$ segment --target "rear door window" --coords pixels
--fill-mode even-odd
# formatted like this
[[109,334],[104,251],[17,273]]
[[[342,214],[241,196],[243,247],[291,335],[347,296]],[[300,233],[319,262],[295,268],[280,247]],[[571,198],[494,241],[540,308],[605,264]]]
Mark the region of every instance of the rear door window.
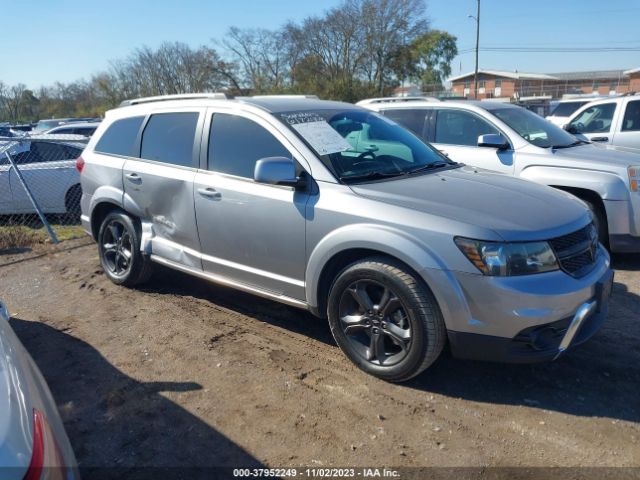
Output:
[[622,131],[640,131],[640,100],[636,100],[634,101],[629,101],[626,108],[622,126]]
[[194,167],[194,142],[199,114],[196,112],[157,113],[151,116],[145,128],[142,136],[140,158],[187,167]]
[[394,110],[385,110],[384,115],[409,130],[420,138],[425,138],[425,121],[428,111],[424,110],[392,109]]
[[98,141],[95,147],[96,152],[116,155],[129,156],[137,156],[137,152],[134,151],[136,141],[140,128],[145,117],[143,116],[137,116],[114,121],[106,130]]

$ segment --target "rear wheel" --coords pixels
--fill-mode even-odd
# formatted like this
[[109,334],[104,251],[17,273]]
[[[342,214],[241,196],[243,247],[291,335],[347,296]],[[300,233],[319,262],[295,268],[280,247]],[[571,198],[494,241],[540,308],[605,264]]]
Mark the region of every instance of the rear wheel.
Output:
[[339,274],[330,291],[328,305],[328,316],[332,332],[337,343],[347,356],[361,369],[384,380],[396,382],[408,380],[430,366],[438,357],[444,346],[446,335],[441,312],[430,290],[402,264],[383,257],[373,257],[352,264]]
[[99,255],[103,269],[111,281],[117,284],[130,287],[145,282],[150,277],[152,265],[150,260],[140,252],[140,236],[132,218],[121,210],[115,210],[106,216],[101,225],[98,236]]

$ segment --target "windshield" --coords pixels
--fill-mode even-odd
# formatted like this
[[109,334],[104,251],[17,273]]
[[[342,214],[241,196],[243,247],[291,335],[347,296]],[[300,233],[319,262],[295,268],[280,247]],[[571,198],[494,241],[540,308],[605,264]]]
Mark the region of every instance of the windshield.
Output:
[[33,131],[41,131],[48,130],[59,125],[61,121],[57,120],[40,120],[33,129]]
[[574,102],[565,102],[559,103],[553,111],[552,110],[551,116],[568,117],[572,114],[579,108],[589,102],[587,101],[576,101]]
[[497,108],[490,111],[511,128],[519,135],[531,144],[544,148],[557,147],[566,147],[576,144],[577,140],[575,137],[536,114],[523,108]]
[[402,176],[459,165],[447,158],[396,123],[373,112],[358,110],[327,110],[284,112],[276,115],[302,139],[313,150],[336,177],[346,183],[380,180],[387,178]]

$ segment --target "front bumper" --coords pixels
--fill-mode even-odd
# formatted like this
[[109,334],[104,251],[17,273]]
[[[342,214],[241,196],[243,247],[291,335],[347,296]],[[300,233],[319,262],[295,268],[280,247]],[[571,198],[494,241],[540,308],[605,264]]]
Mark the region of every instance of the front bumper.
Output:
[[554,360],[569,349],[587,341],[599,330],[608,315],[609,301],[613,280],[613,270],[608,270],[597,283],[594,297],[579,306],[573,316],[549,323],[527,328],[521,331],[513,338],[498,337],[472,333],[447,331],[453,355],[458,358],[515,363],[530,363]]
[[581,278],[574,278],[560,271],[519,277],[491,277],[451,272],[447,275],[448,289],[444,292],[441,285],[433,289],[444,316],[452,352],[456,357],[494,361],[519,362],[530,362],[552,360],[566,350],[587,340],[599,330],[608,313],[609,296],[614,273],[609,267],[609,257],[605,250],[600,246],[597,262],[591,272]]

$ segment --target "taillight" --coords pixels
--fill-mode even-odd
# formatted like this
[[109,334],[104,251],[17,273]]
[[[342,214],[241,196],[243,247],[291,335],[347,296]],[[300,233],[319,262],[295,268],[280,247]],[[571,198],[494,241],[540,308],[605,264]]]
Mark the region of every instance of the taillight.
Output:
[[40,480],[45,458],[44,435],[45,423],[44,414],[36,409],[34,409],[34,424],[33,447],[31,460],[27,472],[24,477],[24,480]]
[[85,163],[84,159],[81,156],[77,158],[75,166],[78,172],[81,173],[82,173],[83,169],[84,169]]
[[23,479],[28,480],[63,480],[67,478],[68,466],[65,465],[64,458],[52,430],[46,420],[45,415],[40,411],[34,408],[33,412],[34,418],[34,427],[32,457],[27,471]]

